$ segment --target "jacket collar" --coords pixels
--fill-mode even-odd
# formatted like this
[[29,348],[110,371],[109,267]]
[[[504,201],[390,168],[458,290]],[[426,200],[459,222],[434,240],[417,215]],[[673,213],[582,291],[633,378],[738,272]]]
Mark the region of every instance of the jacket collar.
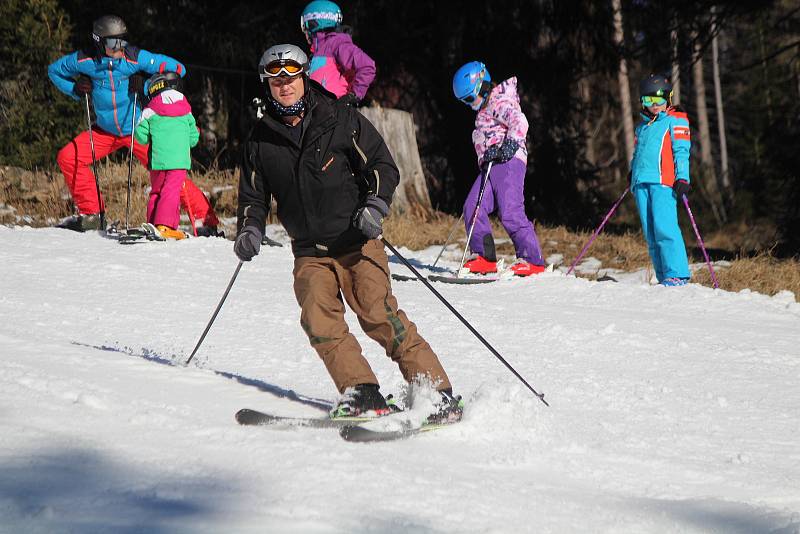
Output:
[[[303,132],[300,142],[304,145],[313,141],[336,124],[336,118],[331,105],[323,94],[315,88],[316,82],[312,81],[310,89],[305,96],[307,104],[307,108],[301,124]],[[292,137],[287,133],[285,122],[267,112],[261,120],[271,129],[284,137],[300,149],[300,147]]]

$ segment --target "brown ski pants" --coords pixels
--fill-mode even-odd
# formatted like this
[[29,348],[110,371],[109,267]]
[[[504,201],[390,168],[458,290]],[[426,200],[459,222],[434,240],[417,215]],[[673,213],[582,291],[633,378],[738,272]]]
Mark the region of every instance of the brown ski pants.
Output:
[[384,347],[387,355],[398,364],[405,381],[411,382],[423,377],[432,381],[438,390],[451,388],[449,380],[439,360],[429,345],[418,333],[416,327],[399,308],[391,289],[388,259],[380,240],[370,240],[358,251],[337,257],[300,257],[295,259],[293,274],[295,295],[301,308],[301,324],[308,336],[311,344],[323,361],[338,390],[342,392],[348,387],[364,383],[379,384],[363,354],[360,345],[349,330],[344,318],[345,308],[343,299],[355,313],[364,332]]

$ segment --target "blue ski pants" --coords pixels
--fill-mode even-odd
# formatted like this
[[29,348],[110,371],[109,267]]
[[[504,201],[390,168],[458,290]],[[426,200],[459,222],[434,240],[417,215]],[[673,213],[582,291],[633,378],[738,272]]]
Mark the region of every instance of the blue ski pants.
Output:
[[665,278],[675,278],[690,279],[690,274],[686,250],[683,238],[678,224],[677,207],[677,198],[672,188],[659,184],[638,184],[634,187],[633,192],[638,208],[644,234],[647,241],[649,253],[658,281],[662,282]]

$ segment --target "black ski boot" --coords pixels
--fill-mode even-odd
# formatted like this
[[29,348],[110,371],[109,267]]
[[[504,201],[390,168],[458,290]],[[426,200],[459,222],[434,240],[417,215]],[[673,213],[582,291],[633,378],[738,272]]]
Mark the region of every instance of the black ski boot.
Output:
[[218,230],[216,226],[201,226],[196,227],[196,233],[197,237],[219,237],[224,238],[225,236],[224,232]]
[[88,214],[84,215],[76,215],[65,218],[56,227],[74,231],[81,232],[101,230],[106,230],[102,226],[99,214]]
[[427,424],[448,424],[460,421],[463,415],[464,401],[460,395],[454,396],[451,389],[447,389],[439,391],[442,398],[441,402],[438,406],[438,410],[427,418]]
[[375,384],[359,384],[355,386],[347,388],[338,403],[330,413],[331,418],[346,417],[355,417],[359,416],[368,417],[378,417],[395,411],[379,391],[379,385]]

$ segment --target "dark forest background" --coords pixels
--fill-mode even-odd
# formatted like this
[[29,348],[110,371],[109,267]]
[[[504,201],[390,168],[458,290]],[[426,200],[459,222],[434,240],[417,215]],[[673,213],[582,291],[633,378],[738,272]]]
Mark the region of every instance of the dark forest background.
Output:
[[[470,136],[475,113],[452,97],[451,76],[465,61],[485,61],[495,81],[518,76],[523,110],[531,124],[526,198],[529,217],[548,224],[565,224],[573,228],[593,227],[626,185],[627,167],[620,70],[624,59],[634,124],[638,121],[638,82],[650,72],[679,73],[680,103],[688,112],[692,123],[692,200],[704,228],[739,233],[742,246],[755,249],[773,246],[776,254],[795,255],[800,251],[800,1],[741,0],[737,2],[620,0],[545,0],[491,2],[371,0],[339,0],[346,25],[352,26],[354,41],[377,61],[378,75],[365,101],[412,112],[418,129],[417,137],[433,204],[441,210],[457,214],[477,171]],[[81,106],[56,91],[45,74],[48,63],[88,43],[93,19],[112,12],[127,21],[131,42],[150,51],[168,54],[188,65],[187,92],[203,133],[202,145],[194,154],[198,168],[236,166],[238,149],[253,125],[248,103],[262,92],[255,70],[259,57],[268,46],[287,41],[307,48],[298,21],[306,1],[258,2],[137,1],[116,4],[110,12],[107,1],[3,0],[0,17],[0,163],[32,169],[54,166],[56,150],[85,127]],[[719,52],[719,88],[723,105],[728,158],[724,166],[718,121],[712,51],[715,36]],[[623,39],[615,39],[614,11],[622,17]],[[703,105],[707,108],[706,138],[699,122]]]

